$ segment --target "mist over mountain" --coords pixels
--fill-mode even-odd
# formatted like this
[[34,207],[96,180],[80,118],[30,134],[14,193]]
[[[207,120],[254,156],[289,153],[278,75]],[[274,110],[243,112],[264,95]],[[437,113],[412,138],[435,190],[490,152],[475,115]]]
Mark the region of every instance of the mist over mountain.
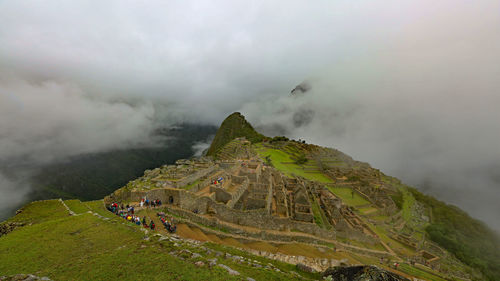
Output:
[[34,200],[42,200],[50,198],[61,198],[66,199],[77,198],[81,200],[93,200],[100,199],[134,179],[143,175],[145,170],[173,163],[178,159],[190,158],[197,153],[196,147],[200,143],[212,138],[216,130],[216,126],[189,124],[181,124],[170,128],[166,128],[156,132],[157,137],[168,136],[164,141],[154,146],[120,149],[76,155],[49,162],[39,163],[13,163],[0,169],[2,184],[6,190],[6,196],[2,198],[2,204],[0,208],[0,221],[14,214],[17,209],[27,202]]
[[[484,220],[497,229],[500,223],[497,215],[500,209],[496,203],[500,189],[498,178],[498,165],[500,158],[495,142],[500,140],[498,118],[494,105],[500,102],[499,97],[483,93],[479,99],[462,97],[450,101],[439,101],[439,94],[430,92],[406,97],[406,101],[390,95],[371,98],[371,91],[350,95],[338,105],[335,100],[343,97],[329,97],[330,91],[313,88],[301,97],[284,97],[273,101],[259,102],[247,105],[243,110],[258,130],[265,134],[278,133],[289,137],[336,148],[371,164],[389,174],[394,175],[430,194],[464,208],[474,216]],[[483,113],[473,112],[473,108],[483,108]]]
[[[28,179],[34,173],[29,167],[51,165],[84,155],[157,147],[175,136],[155,134],[158,130],[182,123],[217,125],[230,112],[241,111],[257,129],[268,135],[283,135],[337,148],[390,174],[401,178],[448,202],[458,205],[500,230],[498,199],[500,195],[499,174],[500,114],[497,109],[500,69],[499,2],[490,0],[477,2],[384,0],[380,1],[339,1],[323,3],[256,1],[241,4],[230,1],[154,1],[142,6],[129,2],[4,1],[0,3],[0,111],[0,206],[18,205],[30,191]],[[289,94],[303,80],[311,87],[301,94]],[[206,147],[200,139],[196,144],[198,153]]]

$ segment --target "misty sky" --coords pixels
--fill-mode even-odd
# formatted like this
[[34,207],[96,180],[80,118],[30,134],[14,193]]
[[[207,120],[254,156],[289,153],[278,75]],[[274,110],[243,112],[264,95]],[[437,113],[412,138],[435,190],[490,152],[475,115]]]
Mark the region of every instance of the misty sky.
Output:
[[[73,155],[157,144],[153,132],[158,128],[185,121],[219,125],[224,117],[235,111],[241,111],[254,124],[271,135],[280,132],[315,143],[340,149],[354,157],[414,185],[427,186],[428,192],[457,205],[500,230],[500,118],[500,2],[491,0],[475,1],[442,0],[374,1],[342,1],[149,1],[147,5],[140,1],[0,1],[0,165],[37,164],[62,160]],[[0,173],[0,206],[16,205],[27,190],[26,186]],[[313,89],[302,96],[289,98],[290,90],[303,81],[308,81]],[[313,112],[308,126],[298,126],[292,122],[296,112]]]

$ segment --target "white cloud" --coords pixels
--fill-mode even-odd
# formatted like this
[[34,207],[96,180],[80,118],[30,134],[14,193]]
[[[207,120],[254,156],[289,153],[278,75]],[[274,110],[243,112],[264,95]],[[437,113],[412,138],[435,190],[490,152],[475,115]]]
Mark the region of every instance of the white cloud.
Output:
[[[0,161],[47,161],[77,154],[155,143],[150,134],[158,126],[184,121],[218,124],[228,113],[241,109],[259,126],[281,123],[289,134],[314,142],[339,148],[354,156],[410,181],[428,177],[449,179],[455,187],[464,182],[462,175],[479,165],[491,166],[499,163],[497,111],[500,70],[499,1],[409,1],[381,0],[304,2],[300,1],[150,1],[114,1],[1,1],[0,6],[0,137]],[[498,212],[487,200],[498,195],[498,184],[475,171],[473,188],[485,195],[471,199],[457,187],[457,202],[471,211],[478,205],[486,206],[473,214],[499,226],[487,214]],[[298,128],[289,122],[296,110],[315,109],[311,126]],[[305,98],[288,99],[285,95],[305,78],[311,82],[313,89]]]

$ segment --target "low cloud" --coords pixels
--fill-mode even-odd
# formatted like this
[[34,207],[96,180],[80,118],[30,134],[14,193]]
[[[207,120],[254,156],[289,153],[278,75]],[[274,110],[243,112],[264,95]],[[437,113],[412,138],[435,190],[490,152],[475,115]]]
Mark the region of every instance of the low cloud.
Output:
[[[0,171],[0,184],[2,195],[0,198],[0,221],[6,220],[12,211],[12,210],[19,206],[20,203],[24,201],[26,196],[30,190],[30,185],[28,181],[18,178],[14,178],[5,174]],[[28,173],[24,172],[18,175],[25,178]]]
[[[203,156],[205,151],[207,151],[211,144],[211,140],[210,141],[204,142],[198,142],[193,145],[194,156],[199,157],[199,156]],[[210,138],[212,139],[214,138]]]
[[[156,145],[161,141],[154,133],[157,129],[177,123],[192,122],[218,125],[224,117],[235,111],[242,111],[258,127],[270,135],[282,134],[341,149],[356,158],[423,188],[449,202],[455,203],[499,229],[498,208],[491,198],[498,198],[499,128],[497,111],[500,70],[499,1],[488,0],[472,2],[442,1],[337,1],[320,3],[260,1],[243,2],[227,1],[153,1],[145,5],[113,0],[104,1],[1,1],[0,6],[0,151],[0,168],[10,167],[16,163],[29,165],[61,160],[75,155],[125,148]],[[22,196],[25,188],[13,187],[4,179],[0,185],[1,197],[13,202]],[[306,92],[289,97],[289,92],[305,79],[312,88]]]
[[[497,93],[497,79],[500,73],[496,69],[496,61],[491,61],[488,53],[468,53],[467,60],[481,65],[482,69],[464,67],[463,58],[450,56],[443,50],[426,54],[437,59],[426,64],[424,69],[416,71],[414,67],[419,62],[412,53],[393,53],[377,57],[377,60],[364,59],[360,61],[339,63],[334,71],[321,73],[309,79],[311,88],[308,92],[247,104],[242,109],[253,123],[266,134],[283,134],[296,139],[301,138],[309,142],[337,148],[362,161],[367,162],[389,174],[401,178],[407,183],[415,185],[445,201],[455,204],[465,209],[471,214],[486,221],[496,229],[500,229],[500,207],[496,203],[500,189],[498,166],[500,162],[500,151],[496,148],[500,142],[500,113],[497,109],[500,99]],[[440,69],[446,65],[446,72]]]
[[45,163],[76,155],[139,146],[150,146],[155,144],[154,135],[155,126],[154,119],[155,110],[152,103],[144,103],[132,104],[124,101],[108,100],[88,94],[76,85],[48,80],[36,83],[15,79],[0,79],[1,100],[0,105],[0,123],[2,139],[0,146],[0,157],[3,163],[19,162],[32,163]]

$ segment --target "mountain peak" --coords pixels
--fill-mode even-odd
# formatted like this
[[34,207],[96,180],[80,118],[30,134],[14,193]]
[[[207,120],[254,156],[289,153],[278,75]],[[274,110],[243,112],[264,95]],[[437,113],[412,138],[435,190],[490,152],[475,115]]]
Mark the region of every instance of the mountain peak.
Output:
[[244,137],[251,142],[254,143],[262,141],[266,137],[256,131],[240,112],[234,112],[225,119],[218,130],[214,139],[207,153],[208,156],[213,156],[221,148],[232,140],[239,137]]

